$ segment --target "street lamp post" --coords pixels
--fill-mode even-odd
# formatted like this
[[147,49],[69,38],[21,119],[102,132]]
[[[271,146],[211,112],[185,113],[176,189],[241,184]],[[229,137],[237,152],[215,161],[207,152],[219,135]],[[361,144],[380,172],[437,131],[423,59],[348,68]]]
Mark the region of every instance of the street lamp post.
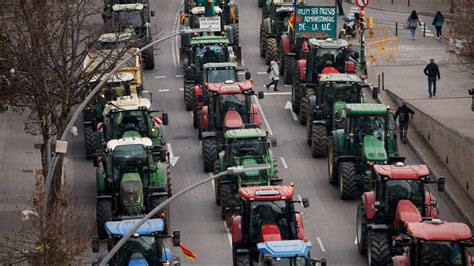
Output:
[[[67,145],[67,142],[65,142],[68,133],[74,125],[80,114],[88,103],[92,100],[97,93],[106,81],[113,75],[125,64],[131,59],[145,50],[150,48],[155,45],[159,43],[172,38],[178,35],[199,32],[205,32],[209,30],[203,29],[195,29],[185,28],[152,42],[149,44],[139,49],[128,57],[119,63],[113,68],[111,72],[107,73],[102,79],[94,88],[76,110],[66,127],[59,140]],[[51,164],[49,166],[46,180],[45,185],[46,198],[48,201],[49,197],[53,174],[57,164],[60,152],[56,152]],[[66,153],[67,151],[62,152]]]
[[200,186],[213,180],[221,177],[225,175],[234,175],[242,173],[269,169],[271,165],[267,164],[258,164],[254,166],[247,166],[229,167],[226,171],[219,173],[201,181],[194,184],[180,191],[160,204],[151,211],[143,218],[131,228],[128,232],[110,251],[104,259],[100,262],[100,266],[105,266],[116,253],[134,233],[137,229],[154,215],[167,206],[173,201],[184,194]]

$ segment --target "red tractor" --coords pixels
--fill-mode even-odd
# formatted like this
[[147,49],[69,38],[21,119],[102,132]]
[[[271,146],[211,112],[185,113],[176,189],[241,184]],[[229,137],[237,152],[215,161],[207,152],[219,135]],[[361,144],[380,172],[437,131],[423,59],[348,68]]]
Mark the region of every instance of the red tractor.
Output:
[[[202,141],[202,151],[204,170],[206,172],[214,171],[215,162],[218,154],[223,148],[225,130],[234,129],[261,127],[261,117],[260,110],[257,104],[252,103],[252,97],[256,94],[253,90],[253,85],[251,80],[247,80],[240,82],[229,81],[229,82],[207,84],[207,93],[202,93],[201,89],[196,90],[198,102],[203,102],[203,107],[197,114],[199,123],[198,127],[199,137]],[[263,92],[258,92],[258,98],[263,100]]]
[[399,254],[391,258],[394,266],[427,265],[457,265],[470,266],[474,265],[474,258],[471,254],[474,243],[474,239],[470,229],[466,224],[453,222],[444,222],[438,219],[433,219],[428,221],[407,223],[406,234],[401,235],[394,240],[395,249],[397,249]]
[[296,209],[294,203],[301,203],[305,208],[310,206],[307,198],[301,198],[298,194],[298,200],[293,200],[294,192],[294,186],[284,185],[286,186],[271,186],[241,187],[239,190],[239,195],[241,199],[241,206],[240,215],[235,215],[230,218],[230,228],[232,239],[233,261],[234,265],[252,265],[251,263],[258,260],[259,252],[257,248],[258,243],[270,241],[291,240],[304,240],[304,227],[302,215]]
[[406,232],[406,224],[412,222],[421,222],[424,217],[436,218],[438,215],[437,202],[426,184],[433,183],[438,183],[438,191],[444,191],[445,178],[439,177],[438,181],[434,181],[430,180],[428,167],[425,165],[406,165],[398,161],[396,164],[388,165],[373,165],[371,173],[373,176],[369,179],[376,183],[370,186],[375,187],[374,191],[365,192],[362,197],[357,210],[356,234],[359,253],[363,255],[368,254],[369,265],[386,265],[390,259],[391,249],[391,245],[393,238]]

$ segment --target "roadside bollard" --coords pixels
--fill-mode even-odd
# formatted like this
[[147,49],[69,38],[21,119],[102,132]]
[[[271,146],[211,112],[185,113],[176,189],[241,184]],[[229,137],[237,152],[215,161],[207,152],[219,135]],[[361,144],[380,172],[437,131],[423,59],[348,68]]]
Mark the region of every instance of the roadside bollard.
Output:
[[474,88],[472,88],[468,90],[469,95],[471,95],[472,99],[471,107],[471,111],[473,111],[474,113]]
[[382,78],[382,82],[381,80],[382,87],[381,85],[382,90],[385,90],[384,81],[384,72],[382,72],[381,76]]
[[[395,35],[398,36],[398,22],[396,22],[395,25]],[[392,3],[393,5],[393,2]]]
[[375,85],[372,89],[372,98],[374,99],[378,99],[379,87],[375,87]]
[[423,37],[426,37],[426,23],[423,23]]
[[382,75],[378,74],[378,86],[380,89],[381,85],[381,76]]

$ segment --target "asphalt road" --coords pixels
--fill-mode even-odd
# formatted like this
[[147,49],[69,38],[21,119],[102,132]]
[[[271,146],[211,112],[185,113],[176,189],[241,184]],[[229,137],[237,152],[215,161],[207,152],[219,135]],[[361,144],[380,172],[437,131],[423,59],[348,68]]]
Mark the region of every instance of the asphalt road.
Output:
[[[327,182],[327,159],[313,159],[308,145],[305,140],[305,128],[299,125],[289,110],[284,108],[287,102],[291,100],[291,87],[280,85],[281,93],[267,93],[264,99],[259,101],[267,121],[265,127],[270,128],[279,145],[272,150],[278,159],[280,177],[287,183],[295,181],[297,193],[309,198],[311,206],[304,210],[305,233],[313,243],[312,255],[316,257],[325,257],[330,265],[364,265],[367,259],[359,255],[355,243],[355,223],[357,202],[340,201],[337,189]],[[154,109],[165,109],[169,114],[170,125],[166,129],[169,142],[175,157],[180,157],[172,171],[172,188],[177,191],[209,176],[203,172],[200,143],[192,126],[191,114],[185,110],[182,92],[182,69],[176,66],[176,41],[169,41],[160,45],[160,52],[155,58],[156,70],[144,72],[145,88],[153,92],[154,100],[152,104]],[[214,192],[212,184],[207,184],[193,191],[174,202],[171,206],[171,227],[175,230],[181,230],[181,240],[197,254],[198,258],[195,262],[186,261],[179,250],[174,250],[182,259],[183,264],[206,265],[231,265],[231,251],[230,238],[214,201]],[[264,84],[268,82],[265,62],[259,55],[258,45],[261,11],[254,0],[240,0],[240,37],[245,67],[252,72],[256,90],[262,90]],[[95,171],[90,161],[86,161],[82,135],[71,140],[70,154],[66,166],[66,182],[74,191],[79,200],[90,210],[90,219],[83,222],[95,222]],[[179,5],[178,1],[161,0],[152,2],[152,9],[156,10],[156,15],[152,20],[152,24],[159,28],[162,35],[166,35],[176,29],[176,16]],[[438,196],[442,218],[451,221],[460,220],[459,215],[449,204],[445,196]],[[421,162],[408,146],[400,145],[400,154],[407,156],[409,164]],[[380,11],[373,11],[375,16],[386,17],[394,21],[398,18],[393,14],[387,15]],[[330,0],[325,3],[315,1],[306,1],[308,5],[325,4],[329,5],[335,2]]]

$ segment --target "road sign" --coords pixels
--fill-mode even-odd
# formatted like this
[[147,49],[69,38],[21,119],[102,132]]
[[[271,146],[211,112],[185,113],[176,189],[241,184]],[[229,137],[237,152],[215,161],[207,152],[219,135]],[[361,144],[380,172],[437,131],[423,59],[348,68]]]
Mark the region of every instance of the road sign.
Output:
[[219,16],[215,16],[213,17],[199,17],[199,25],[200,29],[207,29],[211,31],[220,31],[221,29],[221,23],[220,18]]
[[356,3],[358,7],[363,8],[367,7],[369,2],[369,0],[357,0]]
[[337,34],[337,15],[335,6],[297,6],[296,11],[296,18],[295,27],[296,37],[299,38],[305,37],[308,38],[315,38],[322,39],[331,38],[335,39]]

